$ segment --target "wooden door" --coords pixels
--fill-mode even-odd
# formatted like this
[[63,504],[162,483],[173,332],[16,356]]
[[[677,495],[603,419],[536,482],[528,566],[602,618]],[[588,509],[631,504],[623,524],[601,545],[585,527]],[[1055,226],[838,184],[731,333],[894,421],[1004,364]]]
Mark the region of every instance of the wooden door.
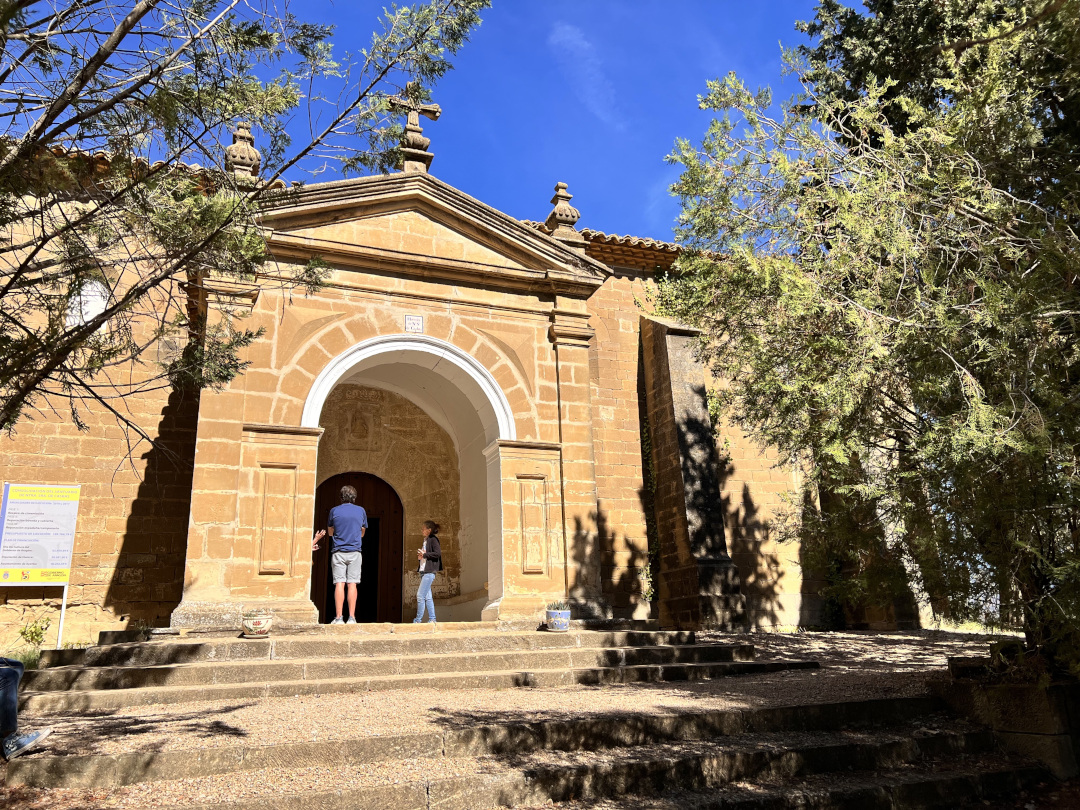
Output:
[[[316,489],[314,524],[316,530],[326,528],[330,509],[341,503],[340,489],[348,484],[358,491],[356,502],[368,512],[369,524],[362,546],[363,564],[358,594],[356,618],[358,622],[400,622],[402,618],[403,532],[403,508],[397,494],[384,480],[367,473],[351,472],[333,476]],[[329,538],[325,538],[313,555],[311,598],[318,609],[320,623],[328,623],[335,615],[332,576],[330,569]]]

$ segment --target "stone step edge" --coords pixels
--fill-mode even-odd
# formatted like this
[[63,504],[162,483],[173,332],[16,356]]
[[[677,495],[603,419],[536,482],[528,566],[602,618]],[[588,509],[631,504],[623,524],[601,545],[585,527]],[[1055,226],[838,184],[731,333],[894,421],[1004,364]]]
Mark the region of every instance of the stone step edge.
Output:
[[[791,780],[781,788],[745,787],[722,783],[697,791],[681,791],[676,803],[664,802],[664,789],[671,790],[671,783],[657,785],[647,793],[623,792],[640,798],[633,806],[645,810],[651,806],[656,810],[811,810],[837,810],[844,807],[853,810],[930,810],[937,807],[952,810],[958,806],[1017,792],[1049,777],[1046,770],[1021,764],[1008,764],[919,773],[906,772],[902,770],[877,772],[868,777],[858,772],[830,774],[829,786],[805,788],[798,780]],[[512,786],[503,787],[494,804],[486,804],[484,794],[492,796],[492,788],[479,785],[468,796],[470,808],[506,807],[506,797],[513,801]],[[343,802],[317,805],[322,810],[376,810],[377,805],[342,796]],[[256,810],[257,804],[219,804],[188,806],[190,810]],[[417,809],[435,810],[443,800],[436,792],[440,787],[433,781],[427,788],[432,799],[427,805],[416,805]],[[300,801],[294,805],[289,795],[284,803],[275,802],[275,810],[300,810],[309,806]],[[565,805],[548,798],[542,806],[556,810]],[[656,803],[641,801],[641,797],[659,797]],[[692,801],[695,793],[701,801]],[[175,807],[162,810],[181,810]],[[528,805],[534,807],[535,798]]]
[[[544,625],[543,619],[538,618],[489,621],[438,622],[433,626],[421,622],[421,628],[411,621],[395,622],[365,622],[351,627],[365,628],[362,632],[385,634],[410,634],[436,632],[443,630],[457,632],[530,632]],[[99,632],[98,644],[103,645],[146,641],[150,638],[166,638],[170,637],[199,638],[235,637],[240,631],[236,625],[207,626],[188,628],[161,628],[103,631]],[[573,631],[626,631],[665,632],[657,619],[571,619],[570,626]],[[326,624],[299,625],[283,624],[274,633],[308,637],[338,632],[337,626]]]
[[[171,663],[135,665],[75,665],[55,666],[28,672],[25,678],[28,682],[35,679],[34,672],[50,673],[112,672],[116,674],[139,671],[169,671],[179,669],[206,669],[218,667],[264,667],[298,665],[305,663],[331,664],[352,662],[377,664],[398,660],[406,656],[399,654],[382,655],[348,655],[283,658],[245,658],[217,660],[197,660]],[[734,657],[731,662],[745,662],[754,660],[755,650],[753,644],[716,644],[704,643],[683,645],[564,647],[500,650],[435,652],[422,654],[425,660],[456,659],[466,657],[471,659],[500,656],[528,656],[570,654],[600,655],[613,652],[632,653],[659,653],[670,651],[676,656],[688,651],[709,650],[730,650],[734,656],[743,655],[749,657],[742,658]],[[71,690],[75,687],[64,686],[52,691]],[[683,662],[672,661],[663,663],[675,664]]]
[[[19,695],[19,711],[50,712],[82,712],[119,709],[139,705],[169,704],[218,700],[250,699],[322,694],[337,694],[400,688],[481,688],[556,687],[576,685],[598,685],[606,683],[675,681],[713,679],[708,670],[715,670],[718,677],[768,673],[796,669],[817,669],[820,665],[815,661],[779,661],[775,662],[723,662],[699,664],[660,664],[611,667],[510,670],[371,676],[348,678],[124,688],[120,689],[25,692]],[[706,673],[707,678],[689,678],[689,673]],[[656,675],[650,678],[625,678],[628,673],[632,675]],[[607,677],[620,674],[618,680]]]
[[35,756],[13,760],[6,769],[6,784],[39,787],[115,787],[143,782],[200,777],[272,767],[307,767],[317,764],[345,767],[392,759],[495,755],[551,750],[595,750],[693,740],[730,738],[749,733],[811,732],[826,734],[845,728],[888,727],[888,723],[941,711],[944,705],[934,698],[923,697],[729,710],[720,709],[622,717],[585,717],[485,725],[461,729],[256,746],[221,746],[191,750],[126,752],[113,754]]
[[[274,810],[397,810],[433,810],[445,807],[489,808],[544,804],[574,800],[601,800],[629,795],[640,796],[658,795],[675,785],[692,785],[692,790],[710,790],[712,801],[695,809],[746,807],[760,808],[829,807],[855,807],[953,807],[961,801],[999,795],[1047,777],[1047,771],[1023,765],[983,766],[916,774],[900,769],[877,769],[867,778],[866,772],[830,773],[830,786],[802,791],[797,781],[777,790],[761,789],[751,798],[730,783],[753,779],[753,771],[777,764],[782,771],[787,751],[753,760],[736,752],[718,755],[702,755],[640,763],[618,763],[612,766],[578,769],[572,767],[452,778],[321,793],[274,794]],[[240,801],[187,804],[166,810],[265,810],[267,796]],[[735,801],[723,796],[730,791]]]
[[[557,649],[582,647],[580,643],[565,644],[554,639],[592,639],[630,634],[665,638],[661,646],[686,646],[699,644],[693,631],[661,630],[588,630],[565,633],[552,633],[541,631],[432,631],[418,631],[381,634],[354,631],[353,627],[345,626],[323,634],[275,635],[265,639],[245,639],[235,631],[227,635],[191,641],[154,640],[99,644],[88,648],[64,650],[42,650],[38,668],[45,669],[83,665],[89,651],[98,649],[135,651],[147,648],[156,650],[171,649],[181,650],[192,647],[225,648],[234,645],[252,648],[266,646],[266,659],[275,659],[274,652],[277,645],[358,642],[392,642],[404,644],[415,639],[433,637],[437,639],[534,639],[545,636],[551,637],[552,647],[529,647],[525,649]],[[264,656],[244,656],[239,658],[211,659],[216,661],[239,660],[261,660]],[[752,641],[732,641],[728,642],[703,642],[707,644],[748,644],[752,646]],[[617,642],[613,639],[597,646],[612,646]],[[623,643],[616,645],[628,647],[645,645]]]

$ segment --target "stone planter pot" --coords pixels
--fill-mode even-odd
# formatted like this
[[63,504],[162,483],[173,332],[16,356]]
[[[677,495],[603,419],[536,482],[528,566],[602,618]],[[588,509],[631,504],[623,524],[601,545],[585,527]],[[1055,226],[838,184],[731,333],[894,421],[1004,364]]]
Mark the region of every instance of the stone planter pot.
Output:
[[570,610],[546,610],[546,625],[549,632],[566,632],[569,630],[570,616]]
[[242,623],[243,637],[251,639],[266,638],[269,636],[272,626],[273,620],[273,614],[268,610],[263,612],[254,613],[242,616]]

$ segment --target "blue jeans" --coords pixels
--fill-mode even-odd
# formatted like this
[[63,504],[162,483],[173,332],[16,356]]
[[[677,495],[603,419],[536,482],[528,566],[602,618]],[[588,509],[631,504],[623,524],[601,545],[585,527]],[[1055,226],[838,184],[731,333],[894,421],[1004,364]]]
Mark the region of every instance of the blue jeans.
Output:
[[15,732],[18,725],[17,717],[18,707],[17,689],[23,673],[24,665],[19,661],[0,657],[0,740]]
[[436,621],[433,598],[431,591],[433,582],[435,577],[435,573],[427,573],[422,575],[419,587],[417,593],[417,615],[413,622],[420,623],[423,619],[424,609],[426,604],[429,622]]

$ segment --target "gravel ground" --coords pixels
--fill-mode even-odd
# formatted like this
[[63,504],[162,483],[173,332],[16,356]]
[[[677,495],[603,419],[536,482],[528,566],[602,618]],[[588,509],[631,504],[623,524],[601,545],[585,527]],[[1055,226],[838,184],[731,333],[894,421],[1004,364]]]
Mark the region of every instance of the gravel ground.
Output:
[[[27,729],[48,723],[57,730],[40,752],[29,755],[181,750],[237,745],[259,745],[409,733],[480,724],[595,715],[757,707],[925,694],[927,675],[944,670],[947,656],[985,653],[988,637],[922,631],[908,634],[830,633],[711,635],[710,641],[753,641],[760,660],[816,659],[823,668],[695,682],[553,689],[459,690],[416,689],[356,694],[146,706],[89,717],[77,715],[36,717],[28,713],[21,718]],[[351,769],[316,768],[290,772],[234,774],[197,780],[155,783],[102,792],[0,788],[0,806],[16,810],[78,810],[97,807],[161,806],[197,798],[242,798],[254,790],[277,794],[321,789],[396,784],[416,772],[434,780],[506,765],[476,760],[385,762]]]

